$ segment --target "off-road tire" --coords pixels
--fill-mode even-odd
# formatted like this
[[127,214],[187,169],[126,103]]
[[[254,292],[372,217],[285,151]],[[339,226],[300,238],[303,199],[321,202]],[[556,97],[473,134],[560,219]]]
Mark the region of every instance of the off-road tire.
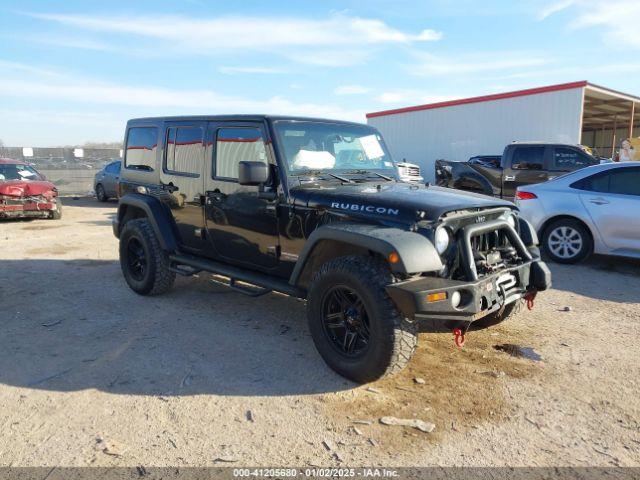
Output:
[[502,312],[499,311],[493,312],[471,324],[471,330],[475,330],[487,328],[498,324],[515,317],[521,312],[524,304],[524,300],[519,299],[506,306]]
[[[581,222],[570,218],[561,218],[550,223],[545,229],[542,236],[542,245],[543,251],[549,258],[555,262],[565,264],[574,264],[580,262],[590,255],[593,249],[593,241],[589,231]],[[578,253],[569,257],[558,256],[552,249],[550,245],[551,237],[554,231],[564,227],[573,230],[579,235],[582,243]]]
[[106,193],[103,186],[99,183],[96,187],[96,197],[99,202],[107,202],[109,198]]
[[56,203],[56,209],[51,211],[50,217],[49,218],[54,220],[58,220],[62,218],[62,205],[59,200]]
[[[341,375],[358,383],[367,383],[402,370],[410,360],[414,353],[417,345],[417,328],[416,323],[402,316],[386,293],[385,287],[394,282],[394,278],[386,264],[378,258],[354,255],[336,258],[323,264],[310,283],[307,310],[309,328],[317,349],[328,366]],[[361,299],[369,320],[369,343],[361,357],[351,358],[338,351],[325,332],[323,325],[323,299],[326,292],[336,285],[343,285],[353,290]]]
[[[120,235],[120,241],[119,248],[121,269],[127,283],[132,290],[141,295],[158,295],[166,292],[171,288],[177,274],[170,270],[170,261],[167,253],[161,248],[154,231],[147,219],[135,219],[127,222],[124,226]],[[128,246],[132,238],[137,240],[142,247],[146,258],[146,269],[141,279],[136,279],[130,268]]]

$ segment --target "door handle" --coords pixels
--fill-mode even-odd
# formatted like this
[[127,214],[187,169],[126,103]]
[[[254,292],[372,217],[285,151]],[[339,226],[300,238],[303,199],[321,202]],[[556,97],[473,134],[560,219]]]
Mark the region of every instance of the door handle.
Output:
[[504,178],[505,181],[514,181],[515,179],[515,175],[506,175]]
[[602,205],[609,204],[610,202],[603,198],[593,198],[589,200],[590,203],[598,205]]

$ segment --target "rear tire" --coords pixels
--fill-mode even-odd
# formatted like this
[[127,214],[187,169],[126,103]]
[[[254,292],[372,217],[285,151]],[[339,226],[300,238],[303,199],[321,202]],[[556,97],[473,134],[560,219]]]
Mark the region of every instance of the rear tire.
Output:
[[170,270],[170,261],[166,252],[161,248],[155,233],[147,219],[135,219],[127,222],[124,226],[120,235],[120,243],[119,248],[121,269],[127,283],[132,290],[141,295],[157,295],[168,291],[173,284],[176,274]]
[[379,259],[354,255],[333,259],[322,265],[310,285],[307,310],[310,331],[317,349],[327,365],[342,376],[359,383],[370,382],[402,370],[414,354],[417,344],[416,324],[401,315],[387,294],[385,287],[395,281],[387,265]]
[[577,263],[583,260],[591,253],[593,246],[593,242],[589,231],[579,221],[569,218],[561,218],[550,223],[545,230],[543,234],[543,238],[542,247],[547,256],[557,263],[570,264]]
[[107,202],[109,198],[106,193],[103,186],[99,183],[96,187],[96,197],[99,202]]

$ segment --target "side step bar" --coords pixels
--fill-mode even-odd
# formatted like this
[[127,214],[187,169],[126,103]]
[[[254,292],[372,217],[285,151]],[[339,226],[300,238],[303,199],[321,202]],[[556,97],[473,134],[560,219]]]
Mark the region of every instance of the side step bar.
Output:
[[[244,270],[240,268],[206,259],[199,258],[188,255],[171,254],[169,257],[172,262],[176,264],[175,269],[180,269],[179,265],[183,265],[189,267],[195,271],[205,271],[230,278],[229,286],[245,294],[242,288],[234,284],[239,281],[260,287],[264,289],[276,291],[282,293],[299,298],[306,298],[306,292],[302,289],[289,284],[285,279],[279,279],[263,273]],[[187,273],[186,269],[181,271]]]

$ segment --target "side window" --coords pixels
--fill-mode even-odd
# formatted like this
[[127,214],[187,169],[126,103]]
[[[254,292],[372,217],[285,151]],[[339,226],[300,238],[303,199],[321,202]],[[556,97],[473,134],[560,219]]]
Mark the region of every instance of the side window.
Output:
[[121,172],[121,168],[122,162],[119,161],[115,163],[115,173],[119,174]]
[[158,132],[156,127],[133,127],[128,130],[125,158],[125,167],[128,168],[152,171],[154,170],[156,161],[157,141]]
[[535,146],[529,147],[524,146],[520,147],[515,147],[515,152],[513,153],[512,166],[513,169],[526,170],[542,170],[544,167],[544,151],[545,147],[541,146]]
[[551,168],[554,170],[565,171],[571,171],[591,165],[595,164],[594,160],[584,153],[574,149],[561,147],[558,147],[554,149],[553,163]]
[[603,193],[608,193],[609,189],[609,184],[610,176],[608,172],[603,172],[585,178],[571,184],[571,188],[576,188],[580,190]]
[[204,155],[203,136],[203,130],[199,127],[170,127],[167,131],[167,136],[165,152],[165,170],[170,173],[183,174],[194,176],[199,176]]
[[218,130],[216,141],[215,178],[238,179],[238,165],[240,161],[257,161],[267,163],[267,155],[262,131],[258,128],[246,127],[240,127],[236,128],[222,128]]
[[610,173],[609,189],[609,193],[628,195],[640,196],[640,168],[620,168]]

